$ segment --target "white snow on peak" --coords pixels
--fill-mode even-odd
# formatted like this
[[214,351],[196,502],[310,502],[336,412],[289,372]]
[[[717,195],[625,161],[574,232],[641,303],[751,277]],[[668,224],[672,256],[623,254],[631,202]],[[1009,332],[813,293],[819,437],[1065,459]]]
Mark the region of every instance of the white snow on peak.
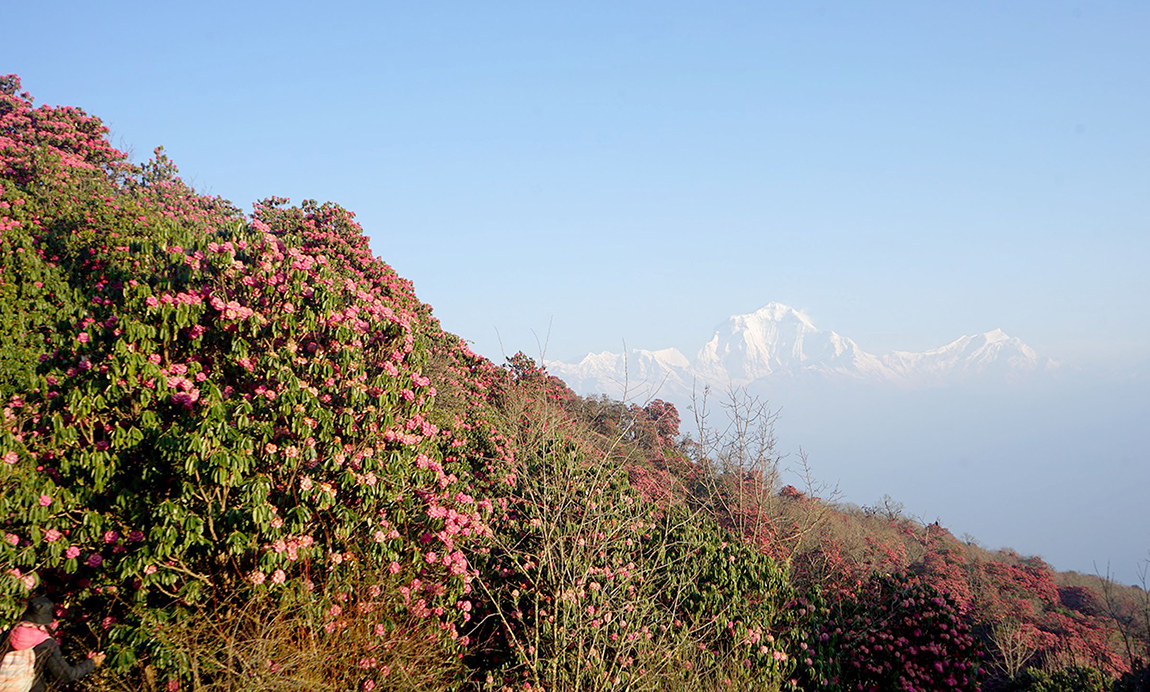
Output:
[[1011,379],[1030,373],[1057,370],[1057,362],[1039,357],[1030,347],[999,329],[963,337],[941,347],[921,352],[894,351],[880,356],[863,351],[854,341],[835,332],[818,329],[808,315],[785,304],[773,301],[750,313],[735,315],[716,327],[712,335],[691,360],[674,348],[654,351],[631,349],[625,355],[608,352],[590,354],[577,364],[548,362],[548,370],[566,380],[576,391],[605,393],[617,396],[658,396],[660,391],[672,390],[681,394],[704,383],[717,386],[744,385],[768,378],[795,378],[804,377],[892,384],[914,387],[943,385],[974,378]]
[[779,322],[786,320],[798,321],[811,329],[815,328],[809,317],[802,311],[779,302],[772,301],[749,314],[731,316],[731,320],[741,319],[746,320],[763,320]]
[[576,391],[583,393],[604,393],[618,398],[644,400],[657,397],[663,389],[669,387],[679,391],[689,391],[693,380],[689,374],[691,368],[690,361],[680,352],[673,348],[657,350],[631,349],[624,353],[603,352],[596,354],[589,354],[576,364],[551,361],[545,363],[549,373],[558,376]]
[[690,363],[688,359],[680,352],[677,349],[671,348],[654,351],[642,351],[642,353],[647,355],[653,360],[663,365],[671,367],[688,367]]
[[851,376],[873,376],[882,372],[883,366],[879,360],[861,350],[853,340],[833,332],[819,330],[807,315],[782,303],[772,302],[749,314],[732,316],[726,323],[719,326],[712,337],[697,354],[695,365],[699,372],[712,378],[726,376],[732,382],[741,384],[774,374],[800,375],[805,372],[834,373]]

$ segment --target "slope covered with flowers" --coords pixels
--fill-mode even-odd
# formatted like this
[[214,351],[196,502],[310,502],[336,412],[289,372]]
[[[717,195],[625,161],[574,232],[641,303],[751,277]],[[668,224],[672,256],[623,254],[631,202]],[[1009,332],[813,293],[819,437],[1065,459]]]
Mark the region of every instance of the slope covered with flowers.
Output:
[[1089,664],[1109,679],[1138,667],[1145,645],[1137,612],[1123,623],[1091,606],[1097,596],[1085,586],[1056,586],[1046,565],[1019,559],[981,559],[938,530],[893,517],[853,516],[792,488],[777,488],[769,437],[755,438],[747,424],[761,412],[736,407],[736,437],[680,436],[678,410],[660,401],[641,406],[578,397],[521,354],[498,368],[444,331],[407,282],[372,254],[352,214],[336,205],[268,198],[247,217],[227,202],[189,189],[162,151],[140,166],[110,146],[101,121],[76,108],[36,106],[14,76],[0,78],[0,523],[0,613],[10,622],[31,593],[46,593],[60,603],[66,641],[110,651],[108,672],[92,684],[107,689],[682,689],[977,689],[989,673],[1025,686],[1026,668]]
[[124,668],[146,655],[177,674],[188,664],[149,632],[200,603],[225,600],[242,587],[335,595],[339,580],[371,564],[372,592],[404,589],[402,612],[434,620],[452,637],[474,573],[457,543],[485,536],[490,503],[472,496],[440,449],[444,434],[427,414],[437,392],[423,371],[432,335],[445,339],[407,283],[371,255],[352,215],[334,205],[261,203],[247,220],[223,200],[201,197],[181,183],[163,154],[137,168],[107,144],[104,126],[78,109],[36,107],[9,77],[0,109],[0,165],[3,171],[3,323],[10,331],[5,344],[3,457],[4,605],[9,616],[29,589],[45,589],[97,624],[88,626],[114,646],[114,665]]

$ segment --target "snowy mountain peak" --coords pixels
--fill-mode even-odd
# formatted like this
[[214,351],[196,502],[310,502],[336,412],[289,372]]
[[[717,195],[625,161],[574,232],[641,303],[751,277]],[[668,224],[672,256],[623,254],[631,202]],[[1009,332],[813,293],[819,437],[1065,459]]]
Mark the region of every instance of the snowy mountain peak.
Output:
[[803,313],[783,303],[772,302],[751,313],[733,316],[717,328],[710,341],[697,353],[695,370],[710,379],[717,379],[742,384],[771,375],[785,374],[796,376],[808,371],[849,375],[864,373],[869,377],[883,368],[876,358],[865,353],[851,340],[832,331],[822,331]]
[[961,337],[944,346],[917,353],[898,351],[879,356],[863,351],[851,338],[817,328],[806,314],[783,303],[771,302],[752,312],[733,316],[718,326],[692,361],[675,349],[652,351],[634,349],[625,354],[604,353],[587,355],[579,364],[548,363],[549,369],[578,391],[641,395],[645,386],[652,392],[686,389],[705,383],[718,386],[743,385],[780,377],[792,379],[801,377],[892,384],[911,387],[938,386],[972,379],[1009,380],[1032,373],[1056,370],[1057,362],[1040,358],[1032,348],[1000,329]]
[[779,322],[786,320],[797,321],[814,329],[814,325],[806,314],[801,311],[783,303],[772,301],[751,313],[732,316],[730,320],[765,320]]

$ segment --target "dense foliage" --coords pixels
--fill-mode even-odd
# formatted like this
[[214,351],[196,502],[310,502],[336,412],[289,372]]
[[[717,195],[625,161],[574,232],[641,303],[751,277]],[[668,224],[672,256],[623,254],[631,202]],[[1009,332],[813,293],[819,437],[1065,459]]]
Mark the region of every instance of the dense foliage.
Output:
[[855,598],[839,600],[818,639],[831,643],[830,650],[838,654],[831,681],[844,689],[869,690],[974,690],[978,688],[981,650],[954,603],[925,582],[898,575],[875,575],[866,582]]

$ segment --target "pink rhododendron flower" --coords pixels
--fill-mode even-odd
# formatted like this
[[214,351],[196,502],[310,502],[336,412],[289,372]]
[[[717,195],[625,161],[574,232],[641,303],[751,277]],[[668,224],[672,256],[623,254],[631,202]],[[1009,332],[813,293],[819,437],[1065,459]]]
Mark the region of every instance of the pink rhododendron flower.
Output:
[[3,462],[7,464],[11,465],[15,464],[18,460],[18,454],[14,451],[7,451],[3,456]]
[[249,575],[249,579],[254,585],[259,585],[265,582],[266,576],[263,572],[258,570],[253,570]]
[[286,576],[285,572],[281,569],[276,569],[273,573],[271,580],[274,584],[282,584],[286,581]]
[[42,494],[39,498],[39,505],[43,507],[48,507],[52,502],[52,498],[48,495]]
[[49,542],[53,542],[59,539],[62,534],[58,530],[54,529],[49,529],[44,532],[44,537],[45,541]]
[[66,549],[65,554],[66,559],[73,559],[79,556],[80,550],[78,547],[73,545]]
[[143,572],[147,575],[153,574],[157,571],[157,567],[154,565],[148,565],[144,567]]

